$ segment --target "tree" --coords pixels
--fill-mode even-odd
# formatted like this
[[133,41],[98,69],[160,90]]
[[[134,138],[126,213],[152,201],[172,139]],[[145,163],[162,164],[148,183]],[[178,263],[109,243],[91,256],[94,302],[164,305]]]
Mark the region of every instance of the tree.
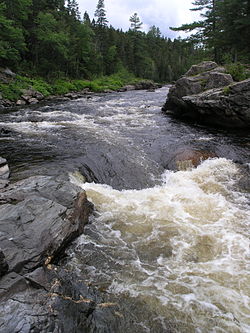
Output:
[[85,11],[83,16],[83,20],[84,24],[91,26],[89,25],[91,25],[91,21],[88,13],[86,12],[88,11]]
[[4,3],[0,3],[0,64],[5,65],[16,66],[20,60],[22,54],[26,50],[26,46],[24,38],[23,31],[18,27],[14,27],[14,22],[6,17],[6,7]]
[[140,30],[143,23],[139,20],[141,19],[139,18],[137,13],[135,13],[130,17],[129,21],[131,22],[131,28],[133,31],[137,31]]
[[219,37],[218,37],[220,30],[219,24],[218,9],[218,3],[221,0],[195,0],[192,5],[196,6],[190,10],[195,11],[201,11],[201,17],[203,17],[203,20],[198,21],[188,24],[184,24],[180,27],[176,28],[171,27],[170,29],[176,31],[185,31],[189,32],[195,30],[196,32],[189,38],[194,42],[198,44],[202,43],[205,47],[212,48],[214,53],[214,60],[218,62],[218,43]]
[[106,12],[104,8],[105,8],[104,4],[104,0],[99,0],[97,5],[96,10],[94,14],[95,18],[96,16],[97,18],[96,24],[101,27],[106,27],[108,22],[107,18],[106,17]]
[[154,25],[150,27],[148,33],[147,32],[148,37],[153,38],[160,38],[161,36],[161,32],[159,28]]
[[77,0],[68,0],[67,3],[67,9],[70,15],[76,19],[76,20],[80,20],[80,14],[78,4],[76,1]]

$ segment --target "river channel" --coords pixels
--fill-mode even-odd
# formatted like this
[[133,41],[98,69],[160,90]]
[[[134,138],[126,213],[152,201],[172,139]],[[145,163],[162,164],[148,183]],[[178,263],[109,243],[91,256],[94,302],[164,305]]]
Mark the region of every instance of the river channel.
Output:
[[[166,99],[168,87],[164,87],[153,92],[140,91],[94,95],[76,100],[49,105],[40,105],[0,115],[0,151],[0,155],[8,160],[12,174],[12,182],[33,175],[55,175],[68,177],[87,192],[88,199],[95,205],[95,212],[84,233],[68,250],[68,267],[75,270],[86,282],[101,286],[106,293],[124,300],[124,317],[130,311],[130,332],[150,332],[154,333],[175,332],[192,333],[220,332],[245,333],[250,332],[250,232],[249,193],[238,185],[243,170],[249,170],[250,136],[246,133],[205,127],[195,124],[186,124],[165,114],[160,110]],[[216,157],[203,161],[197,168],[180,168],[177,159],[187,151],[205,151]]]

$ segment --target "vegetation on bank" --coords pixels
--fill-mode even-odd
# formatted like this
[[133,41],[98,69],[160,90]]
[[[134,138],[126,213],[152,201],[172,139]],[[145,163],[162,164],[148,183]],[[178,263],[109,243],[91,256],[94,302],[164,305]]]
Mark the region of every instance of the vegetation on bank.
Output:
[[70,92],[75,92],[83,90],[87,88],[93,92],[103,92],[107,90],[111,90],[116,91],[127,85],[139,83],[142,79],[137,78],[131,73],[125,70],[121,70],[120,72],[113,74],[109,76],[104,76],[91,80],[80,80],[74,79],[64,78],[53,80],[49,82],[42,78],[32,78],[25,76],[18,75],[14,78],[5,83],[0,83],[0,90],[3,98],[12,101],[17,101],[23,94],[23,89],[32,89],[39,92],[45,96],[43,97],[47,97],[51,95],[61,95],[66,94]]
[[170,82],[177,79],[181,75],[194,63],[200,62],[206,56],[202,47],[196,47],[192,41],[185,41],[178,38],[173,40],[162,35],[160,29],[153,25],[147,33],[142,31],[140,19],[136,13],[127,20],[131,22],[131,28],[126,32],[108,25],[108,17],[104,8],[104,0],[97,1],[97,10],[95,14],[95,19],[91,20],[86,11],[82,17],[79,11],[77,1],[73,0],[68,1],[62,0],[1,0],[0,5],[0,67],[8,67],[19,73],[27,73],[32,77],[42,77],[49,81],[64,77],[75,79],[91,80],[96,77],[109,76],[124,69],[134,74],[134,76],[161,82]]

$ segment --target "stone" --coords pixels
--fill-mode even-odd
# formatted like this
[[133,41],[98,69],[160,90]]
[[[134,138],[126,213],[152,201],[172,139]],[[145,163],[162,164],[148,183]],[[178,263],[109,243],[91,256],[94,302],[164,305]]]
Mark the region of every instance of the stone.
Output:
[[127,85],[122,88],[120,89],[124,89],[121,91],[132,91],[136,89],[134,85]]
[[9,178],[10,172],[9,168],[7,164],[6,164],[2,166],[0,166],[0,179],[5,180]]
[[0,69],[0,71],[4,74],[13,78],[16,77],[16,74],[9,69],[10,68],[6,68],[4,69]]
[[26,105],[26,101],[24,100],[18,100],[16,103],[17,107],[18,106]]
[[1,189],[5,188],[8,184],[9,183],[8,179],[10,174],[10,171],[7,162],[7,160],[1,157],[0,158],[0,189]]
[[208,71],[215,69],[217,67],[218,67],[217,63],[216,63],[212,61],[205,61],[201,63],[196,65],[192,65],[190,69],[186,72],[185,76],[192,76]]
[[182,171],[194,168],[201,164],[201,162],[210,158],[214,158],[218,156],[214,153],[209,151],[186,149],[182,151],[177,153],[175,157],[175,163],[178,170],[182,170]]
[[0,278],[8,272],[8,265],[6,261],[5,255],[4,254],[1,250],[0,248]]
[[15,202],[15,204],[9,203],[0,206],[0,242],[11,271],[19,273],[27,272],[43,264],[48,257],[54,258],[60,254],[70,242],[83,232],[83,228],[88,221],[88,217],[92,209],[92,205],[87,200],[85,192],[79,192],[79,188],[69,182],[55,180],[51,177],[40,177],[31,178],[13,185],[7,190],[1,193],[1,201],[6,201]]
[[194,119],[199,122],[211,125],[226,127],[234,127],[242,128],[250,126],[250,79],[235,83],[230,74],[226,74],[224,69],[220,67],[214,62],[204,62],[200,64],[192,66],[191,68],[184,76],[177,80],[175,85],[170,88],[167,100],[163,108],[168,114],[186,119]]
[[28,101],[29,104],[35,104],[39,103],[39,100],[37,98],[31,97],[33,98],[29,98]]
[[7,161],[4,157],[3,159],[0,155],[0,166],[5,166],[3,165],[7,164]]

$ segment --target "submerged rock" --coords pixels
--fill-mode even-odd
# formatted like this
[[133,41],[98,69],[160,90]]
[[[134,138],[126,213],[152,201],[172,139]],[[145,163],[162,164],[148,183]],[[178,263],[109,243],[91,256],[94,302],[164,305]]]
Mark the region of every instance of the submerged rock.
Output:
[[215,153],[209,151],[186,149],[176,154],[175,159],[176,166],[178,170],[186,170],[191,169],[198,166],[199,165],[204,161],[210,158],[214,158],[217,157]]
[[185,118],[190,118],[205,123],[227,127],[249,127],[250,123],[250,79],[237,83],[233,82],[231,75],[223,73],[223,69],[213,62],[204,62],[200,64],[192,66],[190,70],[181,78],[177,81],[175,85],[170,89],[166,103],[162,109],[166,111],[172,111],[172,114],[178,116]]

